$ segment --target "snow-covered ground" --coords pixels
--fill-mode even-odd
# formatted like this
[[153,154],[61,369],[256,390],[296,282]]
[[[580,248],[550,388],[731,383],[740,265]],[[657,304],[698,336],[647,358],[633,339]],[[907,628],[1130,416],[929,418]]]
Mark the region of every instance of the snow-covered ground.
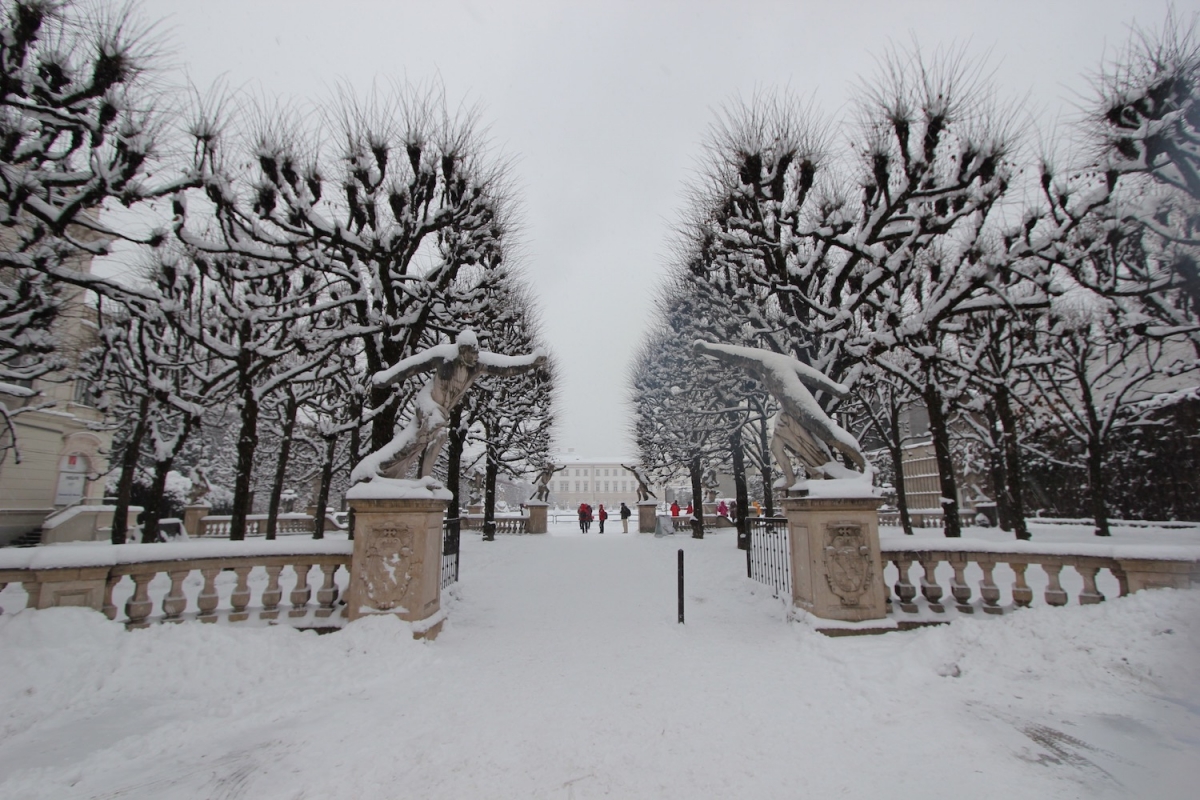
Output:
[[[786,609],[766,588],[748,580],[731,532],[695,539],[612,533],[582,535],[566,520],[548,536],[500,537],[492,543],[464,534],[461,581],[447,598],[450,620],[436,642],[414,642],[405,625],[391,618],[365,619],[326,637],[279,628],[184,623],[128,632],[96,613],[73,609],[5,614],[0,625],[0,798],[588,798],[778,798],[813,797],[974,798],[1194,797],[1200,767],[1200,591],[1155,590],[1089,607],[1035,608],[995,618],[956,618],[952,625],[874,637],[826,638],[800,622],[786,622]],[[687,623],[676,624],[675,551],[686,550]]]

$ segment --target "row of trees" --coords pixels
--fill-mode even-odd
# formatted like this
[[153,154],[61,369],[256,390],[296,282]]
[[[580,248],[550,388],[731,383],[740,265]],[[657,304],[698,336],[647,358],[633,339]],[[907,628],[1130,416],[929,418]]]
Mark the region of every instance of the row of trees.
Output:
[[[467,328],[477,328],[483,347],[534,344],[539,336],[533,305],[513,262],[515,209],[507,166],[490,152],[473,111],[452,112],[438,90],[396,85],[365,98],[346,93],[304,115],[229,98],[195,104],[187,113],[168,106],[148,84],[149,40],[129,12],[92,17],[61,1],[16,0],[0,4],[0,168],[5,246],[0,254],[5,289],[0,295],[0,380],[28,379],[56,366],[52,321],[61,310],[64,285],[96,294],[99,345],[82,364],[100,405],[117,426],[118,508],[112,540],[124,542],[134,485],[148,467],[146,538],[154,539],[168,474],[183,464],[207,461],[230,481],[232,492],[231,538],[243,539],[256,488],[270,487],[268,535],[273,535],[285,485],[317,479],[318,537],[336,474],[389,441],[419,386],[374,387],[373,373]],[[488,387],[479,387],[454,436],[460,445],[478,437],[492,476],[542,460],[547,449],[553,369],[489,388],[507,405],[478,400]],[[79,261],[109,253],[117,240],[138,245],[140,278],[119,282],[91,274]],[[117,229],[105,223],[116,203],[135,209],[137,222]],[[455,486],[463,450],[452,447],[446,478]]]
[[[813,109],[771,93],[729,106],[715,122],[676,237],[669,278],[659,303],[661,330],[650,335],[632,378],[637,440],[644,460],[667,473],[689,464],[695,482],[696,462],[737,464],[734,431],[755,442],[771,400],[743,376],[723,374],[687,349],[694,337],[743,344],[792,355],[854,388],[852,399],[817,398],[892,462],[903,527],[911,533],[901,462],[914,409],[924,409],[938,469],[946,536],[960,536],[959,477],[964,464],[987,473],[1005,527],[1028,539],[1029,473],[1082,469],[1097,534],[1107,535],[1116,443],[1157,438],[1129,436],[1135,430],[1196,439],[1196,428],[1167,432],[1167,425],[1195,416],[1163,411],[1173,403],[1195,403],[1194,393],[1178,392],[1145,402],[1195,366],[1200,348],[1200,148],[1200,45],[1193,29],[1172,16],[1160,32],[1138,33],[1120,59],[1107,66],[1097,84],[1098,96],[1081,128],[1084,150],[1071,155],[1031,157],[1017,127],[1015,110],[999,103],[979,68],[960,51],[892,50],[874,79],[861,85],[841,137]],[[765,452],[750,449],[769,471]]]

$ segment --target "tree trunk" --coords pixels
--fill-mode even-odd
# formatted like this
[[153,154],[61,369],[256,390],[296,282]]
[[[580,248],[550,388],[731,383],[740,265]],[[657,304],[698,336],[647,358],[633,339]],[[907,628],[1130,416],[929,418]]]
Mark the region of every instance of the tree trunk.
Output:
[[736,539],[738,549],[749,552],[750,546],[750,536],[746,519],[742,511],[748,503],[748,494],[746,481],[745,458],[740,425],[731,434],[730,444],[735,490],[735,501],[739,512],[735,515]]
[[996,409],[994,402],[988,402],[985,407],[985,414],[987,419],[990,438],[990,444],[988,448],[988,464],[996,506],[998,526],[1002,531],[1009,531],[1013,529],[1012,509],[1003,443],[1004,438],[1003,427]]
[[1027,524],[1023,500],[1024,488],[1023,473],[1016,417],[1012,409],[1008,387],[1001,387],[997,395],[996,407],[1003,429],[1003,445],[1005,468],[1005,474],[1011,518],[1016,538],[1020,540],[1030,540],[1031,536]]
[[762,456],[762,467],[761,471],[763,484],[764,504],[766,516],[771,517],[775,516],[773,493],[773,470],[771,466],[772,455],[770,450],[769,427],[767,420],[763,418],[759,424],[760,443]]
[[894,483],[897,495],[897,504],[902,530],[905,535],[913,535],[912,521],[906,495],[906,485],[903,461],[903,437],[901,429],[900,408],[892,407],[889,419],[889,425],[892,442],[889,448],[894,464]]
[[148,427],[148,417],[151,401],[148,395],[140,400],[138,411],[138,417],[123,454],[121,471],[118,483],[117,500],[112,522],[111,539],[112,544],[124,544],[127,540],[129,506],[131,502],[132,488],[141,451],[141,445]]
[[1103,466],[1104,447],[1097,437],[1091,436],[1088,443],[1087,462],[1090,487],[1090,503],[1095,524],[1094,535],[1106,537],[1111,535],[1107,509],[1107,486]]
[[943,404],[931,374],[923,394],[929,417],[930,433],[938,467],[943,515],[944,535],[950,538],[961,538],[961,523],[957,498],[957,486],[950,446],[948,425]]
[[486,452],[485,485],[483,535],[483,539],[487,541],[494,541],[496,525],[495,521],[495,495],[496,481],[499,469],[498,458],[493,448],[489,445]]
[[258,441],[257,429],[259,405],[251,390],[243,393],[241,415],[242,421],[237,444],[237,461],[232,514],[230,524],[230,541],[245,540],[247,525],[247,518],[251,510],[251,485],[254,457]]
[[173,467],[176,457],[182,450],[191,433],[199,423],[199,418],[188,418],[183,424],[183,428],[173,445],[171,451],[166,458],[155,462],[155,473],[149,496],[154,501],[146,507],[142,537],[143,542],[155,542],[159,534],[159,521],[162,515],[163,496],[167,475]]
[[269,503],[266,538],[272,540],[276,538],[276,531],[282,491],[284,485],[298,408],[294,393],[289,388],[286,393],[281,444]]
[[690,522],[692,529],[692,536],[696,539],[703,539],[704,533],[703,527],[704,523],[702,489],[701,458],[699,454],[695,454],[692,458],[689,467],[691,481],[693,514]]
[[461,511],[461,459],[466,437],[465,431],[461,430],[462,422],[462,403],[452,410],[448,425],[447,460],[447,485],[452,495],[447,511],[447,519],[459,519]]
[[326,441],[326,454],[322,465],[321,478],[316,505],[316,516],[314,522],[314,539],[323,539],[324,535],[329,496],[331,485],[333,468],[336,455],[337,437],[330,435]]

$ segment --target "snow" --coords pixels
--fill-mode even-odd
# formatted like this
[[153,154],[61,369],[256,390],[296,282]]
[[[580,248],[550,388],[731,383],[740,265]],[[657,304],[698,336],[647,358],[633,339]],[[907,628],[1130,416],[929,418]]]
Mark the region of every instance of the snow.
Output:
[[[1200,716],[1194,697],[1200,674],[1200,591],[1154,590],[1093,606],[1030,609],[995,618],[960,618],[948,626],[868,637],[826,638],[803,620],[794,622],[768,588],[748,580],[732,532],[692,538],[580,533],[566,520],[546,536],[498,537],[495,543],[464,533],[460,583],[442,598],[448,619],[435,642],[413,641],[411,627],[387,615],[364,618],[327,637],[280,627],[185,623],[129,632],[94,612],[68,608],[0,615],[0,798],[131,797],[391,798],[528,797],[692,798],[696,797],[1181,798],[1194,796]],[[676,550],[685,549],[687,625],[676,625]]]
[[454,496],[442,483],[431,477],[427,477],[414,480],[385,478],[377,475],[370,480],[358,483],[346,492],[346,499],[384,499],[419,500],[432,499],[449,501]]
[[119,545],[103,542],[83,542],[27,548],[0,548],[0,569],[39,569],[108,566],[156,561],[183,560],[248,556],[351,554],[353,543],[347,540],[288,537],[275,540],[251,540],[239,541],[198,539],[189,541],[147,544],[134,543]]

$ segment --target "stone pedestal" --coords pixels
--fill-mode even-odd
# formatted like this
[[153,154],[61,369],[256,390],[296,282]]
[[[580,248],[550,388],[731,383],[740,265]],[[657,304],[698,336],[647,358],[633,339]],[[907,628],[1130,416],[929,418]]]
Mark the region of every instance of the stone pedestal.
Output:
[[189,538],[197,538],[200,534],[201,520],[211,512],[211,506],[204,504],[185,505],[183,519],[183,527]]
[[528,517],[526,527],[526,533],[533,534],[543,534],[548,532],[548,521],[547,504],[539,501],[530,501],[525,504],[528,512]]
[[886,597],[882,578],[877,509],[880,501],[872,497],[808,497],[785,499],[783,504],[788,523],[791,550],[793,605],[823,619],[856,622],[886,618]]
[[656,529],[656,519],[657,501],[644,501],[638,503],[638,531],[641,533],[654,533]]
[[441,561],[443,537],[443,518],[448,502],[439,498],[372,498],[359,496],[350,498],[350,505],[355,517],[355,534],[350,581],[346,598],[348,619],[353,620],[370,614],[391,613],[414,624],[414,638],[434,638],[440,630],[442,619],[440,611]]
[[474,515],[479,516],[483,514],[483,503],[472,503],[468,505],[468,515]]

